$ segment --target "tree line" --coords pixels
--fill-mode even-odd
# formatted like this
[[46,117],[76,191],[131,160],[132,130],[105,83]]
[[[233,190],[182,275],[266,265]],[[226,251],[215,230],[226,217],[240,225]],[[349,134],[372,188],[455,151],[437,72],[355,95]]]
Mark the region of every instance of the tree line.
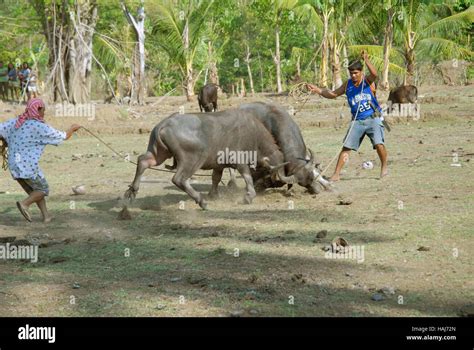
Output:
[[92,88],[101,85],[111,101],[128,96],[130,102],[142,104],[148,95],[183,94],[191,101],[197,88],[209,82],[217,84],[227,91],[241,94],[270,91],[281,93],[297,82],[312,81],[323,87],[337,88],[347,76],[346,65],[364,49],[381,73],[379,87],[387,91],[394,82],[413,84],[421,66],[435,64],[443,60],[472,60],[472,36],[474,29],[474,8],[469,0],[435,1],[411,0],[356,1],[350,0],[80,0],[46,0],[4,1],[0,11],[0,56],[4,61],[27,60],[41,72],[47,93],[52,100],[85,103],[90,101]]

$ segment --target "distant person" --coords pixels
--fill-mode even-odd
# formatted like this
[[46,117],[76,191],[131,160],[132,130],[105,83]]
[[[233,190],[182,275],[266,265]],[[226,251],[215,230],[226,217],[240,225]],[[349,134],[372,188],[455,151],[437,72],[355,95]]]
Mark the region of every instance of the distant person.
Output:
[[387,158],[387,152],[384,143],[384,128],[382,120],[379,116],[381,112],[381,108],[376,100],[374,83],[377,76],[377,72],[375,68],[369,60],[367,52],[363,51],[362,57],[369,71],[367,76],[363,74],[363,64],[358,60],[352,61],[348,67],[351,78],[335,90],[323,89],[311,84],[307,84],[309,90],[329,99],[333,99],[344,94],[346,94],[352,117],[352,121],[345,137],[343,147],[340,153],[334,173],[331,178],[331,182],[340,180],[340,172],[344,164],[348,159],[351,150],[357,151],[362,141],[366,135],[369,136],[374,149],[376,150],[381,162],[381,168],[380,179],[388,175]]
[[8,89],[10,90],[11,94],[12,100],[18,100],[18,95],[19,83],[17,71],[13,64],[9,62],[8,67]]
[[28,100],[32,98],[37,98],[37,76],[35,71],[31,69],[27,86]]
[[0,93],[2,100],[6,101],[8,98],[8,68],[4,66],[4,62],[0,61]]
[[26,220],[32,222],[29,210],[31,204],[36,203],[40,210],[42,215],[43,222],[50,222],[52,218],[48,212],[46,205],[45,197],[49,195],[49,186],[39,166],[39,161],[46,145],[58,145],[63,141],[68,139],[82,126],[74,124],[65,132],[57,130],[46,124],[44,120],[45,108],[44,102],[40,99],[34,98],[28,101],[25,111],[22,115],[0,124],[0,139],[8,144],[8,166],[12,176],[22,187],[29,196],[22,201],[16,203],[19,210]]
[[20,70],[18,75],[20,80],[20,84],[22,96],[23,97],[27,96],[27,100],[29,100],[30,96],[30,94],[27,90],[27,86],[29,81],[29,78],[31,71],[27,62],[24,62],[21,69]]

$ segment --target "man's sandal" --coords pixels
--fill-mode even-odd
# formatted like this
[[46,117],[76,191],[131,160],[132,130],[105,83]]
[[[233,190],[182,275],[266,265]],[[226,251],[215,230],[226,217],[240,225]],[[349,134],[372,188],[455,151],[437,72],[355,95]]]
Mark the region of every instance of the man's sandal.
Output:
[[16,202],[18,208],[21,213],[27,221],[32,222],[32,220],[28,211],[22,206],[20,202]]

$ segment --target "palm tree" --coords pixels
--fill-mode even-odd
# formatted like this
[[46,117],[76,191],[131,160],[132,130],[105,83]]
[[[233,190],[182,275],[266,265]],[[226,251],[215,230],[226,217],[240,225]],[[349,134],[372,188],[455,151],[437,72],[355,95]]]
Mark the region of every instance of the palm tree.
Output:
[[282,16],[284,12],[290,10],[294,9],[298,2],[298,0],[271,0],[272,10],[272,21],[274,25],[275,29],[275,54],[272,53],[273,59],[276,66],[277,89],[277,93],[281,93],[283,91],[282,87],[281,78],[281,67],[280,44],[280,28]]
[[[451,7],[454,2],[447,4],[432,4],[417,0],[405,0],[391,3],[391,7],[386,8],[386,30],[389,25],[388,18],[393,15],[393,45],[388,46],[390,33],[384,32],[384,45],[378,44],[376,34],[381,25],[379,16],[373,18],[374,24],[364,31],[365,38],[373,37],[372,44],[356,45],[347,46],[351,55],[357,56],[363,50],[367,50],[370,58],[376,67],[382,71],[382,84],[388,81],[388,73],[391,72],[403,77],[404,85],[413,84],[416,65],[416,61],[428,59],[432,61],[444,59],[465,58],[472,57],[472,52],[457,41],[460,33],[474,21],[474,7],[471,7],[460,13],[455,13]],[[361,42],[360,39],[351,42]]]
[[143,105],[145,102],[146,87],[145,76],[145,15],[144,0],[141,0],[136,16],[132,15],[124,1],[124,0],[121,1],[121,6],[126,17],[131,27],[134,32],[137,43],[136,44],[132,59],[132,87],[130,103],[137,103]]
[[132,76],[132,65],[131,58],[133,54],[136,43],[135,39],[128,27],[128,23],[116,23],[113,22],[94,37],[93,47],[95,56],[105,69],[104,77],[110,85],[109,88],[112,95],[109,99],[113,97],[117,98],[128,96],[131,92],[132,88],[131,84]]
[[386,23],[384,31],[384,39],[383,43],[384,47],[383,52],[383,64],[382,77],[380,87],[382,90],[387,91],[390,89],[389,80],[388,81],[390,51],[392,46],[393,38],[393,22],[395,14],[395,7],[391,0],[387,0],[383,7],[386,11]]
[[[470,25],[474,22],[474,7],[472,6],[460,13],[454,13],[451,6],[455,2],[440,4],[426,3],[419,0],[410,0],[402,8],[402,21],[396,21],[396,26],[399,30],[398,35],[398,39],[401,43],[401,49],[405,58],[406,73],[404,81],[404,84],[413,84],[413,80],[416,64],[417,57],[444,58],[464,58],[472,56],[472,51],[460,45],[455,39],[463,29]],[[438,14],[446,11],[449,15],[440,18]]]
[[176,7],[176,2],[171,0],[163,0],[158,3],[150,3],[150,17],[154,16],[152,33],[153,33],[156,44],[163,49],[177,66],[183,81],[183,88],[188,101],[191,101],[194,95],[194,87],[197,80],[202,71],[195,73],[193,65],[199,50],[206,51],[205,37],[204,35],[207,23],[207,14],[210,8],[213,4],[215,0],[191,0],[181,1]]
[[308,0],[304,1],[301,1],[298,6],[299,13],[303,13],[305,17],[307,17],[313,25],[316,30],[322,31],[321,52],[321,60],[319,82],[320,87],[327,87],[328,77],[327,79],[328,63],[329,33],[329,21],[330,17],[334,11],[333,2],[332,0],[325,0],[321,1],[317,0]]
[[348,43],[362,40],[366,41],[367,37],[365,33],[370,32],[367,22],[373,20],[376,15],[376,11],[368,11],[368,3],[361,3],[358,1],[337,0],[332,3],[334,11],[332,15],[329,19],[329,59],[332,75],[332,88],[334,89],[342,85],[341,57],[342,52],[344,64],[347,68],[348,63],[347,48]]
[[[363,44],[354,44],[346,46],[350,55],[354,57],[358,57],[363,49],[367,51],[372,62],[382,74],[381,79],[381,88],[384,90],[389,88],[388,79],[389,72],[401,77],[405,74],[404,61],[404,57],[402,51],[393,47],[394,21],[400,16],[401,2],[396,0],[386,0],[381,3],[378,3],[372,7],[372,11],[364,11],[364,24],[355,26],[351,25],[354,21],[348,25],[350,37],[347,41],[354,43],[365,43]],[[384,27],[384,32],[379,30]]]
[[359,42],[373,39],[366,34],[371,33],[371,29],[368,23],[372,22],[377,15],[375,11],[368,11],[369,3],[363,3],[353,0],[301,0],[298,6],[299,12],[309,19],[314,28],[322,32],[322,38],[321,45],[316,51],[321,50],[321,57],[319,81],[319,85],[323,87],[327,87],[330,80],[328,76],[330,70],[332,74],[332,87],[336,88],[342,84],[342,79],[341,60],[348,64],[348,45],[353,42]]

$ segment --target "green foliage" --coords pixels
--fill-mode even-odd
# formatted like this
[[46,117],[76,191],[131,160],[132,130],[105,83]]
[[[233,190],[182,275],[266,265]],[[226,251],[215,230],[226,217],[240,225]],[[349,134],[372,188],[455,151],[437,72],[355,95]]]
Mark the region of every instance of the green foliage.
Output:
[[[221,86],[227,91],[243,77],[249,89],[246,59],[247,45],[250,52],[250,65],[256,91],[273,91],[276,71],[272,55],[275,50],[275,27],[280,29],[282,83],[288,87],[296,73],[296,65],[299,60],[303,80],[314,80],[314,63],[320,64],[321,52],[316,53],[321,44],[323,14],[329,14],[329,31],[336,36],[339,51],[346,47],[350,56],[357,56],[361,49],[366,49],[377,68],[381,69],[383,64],[383,41],[388,9],[394,9],[394,39],[390,59],[390,75],[404,75],[407,32],[415,32],[415,55],[417,64],[430,64],[453,58],[472,60],[474,25],[474,8],[471,0],[426,1],[422,0],[385,0],[376,4],[351,0],[224,0],[220,1],[190,0],[181,1],[167,0],[145,1],[146,23],[146,70],[149,90],[155,94],[164,94],[177,87],[175,94],[182,94],[181,87],[188,67],[192,65],[197,89],[203,85],[210,62],[216,62]],[[40,16],[52,16],[45,9],[53,4],[53,0],[6,1],[0,9],[0,59],[6,62],[36,62],[43,73],[48,72],[48,53]],[[131,62],[136,39],[123,13],[118,0],[100,0],[98,8],[99,15],[93,45],[94,55],[103,65],[113,85],[117,82],[124,84],[131,73]],[[182,38],[187,19],[191,36],[189,49],[185,50]],[[125,0],[126,4],[134,15],[141,0]],[[74,0],[56,0],[57,6],[73,6]],[[96,77],[101,80],[104,72],[95,64]],[[212,52],[207,51],[210,42]]]
[[[32,64],[32,54],[37,55],[44,39],[40,32],[41,30],[39,22],[35,20],[35,16],[33,8],[23,1],[9,2],[0,7],[0,59],[5,62],[11,62],[15,64],[26,61]],[[40,64],[44,64],[46,60],[44,56],[38,57],[34,56],[40,60]]]

